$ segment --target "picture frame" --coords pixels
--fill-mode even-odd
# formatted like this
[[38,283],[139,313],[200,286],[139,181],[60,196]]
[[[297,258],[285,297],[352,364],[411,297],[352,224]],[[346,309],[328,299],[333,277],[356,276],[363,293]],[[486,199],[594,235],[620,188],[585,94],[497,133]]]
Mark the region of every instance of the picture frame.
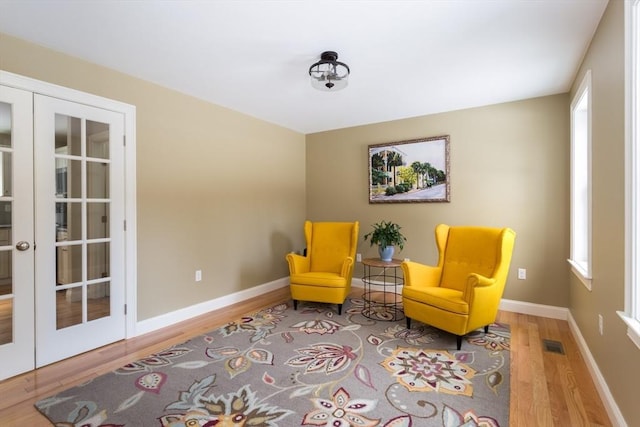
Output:
[[450,202],[450,162],[449,135],[444,135],[387,143],[368,145],[368,169],[369,203],[407,203]]

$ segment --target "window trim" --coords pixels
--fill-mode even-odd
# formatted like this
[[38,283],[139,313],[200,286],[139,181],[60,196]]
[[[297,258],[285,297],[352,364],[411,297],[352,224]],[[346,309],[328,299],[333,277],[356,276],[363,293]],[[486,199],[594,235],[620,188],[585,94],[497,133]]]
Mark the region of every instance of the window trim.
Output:
[[[571,152],[570,197],[570,258],[567,260],[571,266],[571,270],[586,288],[591,292],[592,286],[592,223],[591,219],[592,213],[592,147],[592,102],[593,98],[591,70],[587,70],[579,87],[571,103],[570,112]],[[587,259],[586,264],[576,261],[574,248],[575,240],[575,232],[574,228],[576,211],[575,194],[574,188],[575,184],[575,152],[576,137],[575,132],[575,113],[578,109],[577,108],[582,102],[586,93],[588,95],[586,108],[587,112],[586,120],[587,132],[587,151],[586,155],[587,159],[587,210],[586,214],[587,234],[586,238],[587,250]]]
[[640,269],[635,261],[640,258],[640,205],[640,150],[640,79],[637,75],[640,71],[640,0],[625,2],[625,229],[625,312],[618,311],[618,314],[627,325],[627,335],[636,346],[640,349]]

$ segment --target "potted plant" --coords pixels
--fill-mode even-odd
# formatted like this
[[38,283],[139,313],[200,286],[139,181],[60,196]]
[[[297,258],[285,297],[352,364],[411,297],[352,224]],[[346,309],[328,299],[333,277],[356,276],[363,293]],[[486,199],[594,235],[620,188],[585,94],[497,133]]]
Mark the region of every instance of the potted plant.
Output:
[[370,237],[370,246],[377,244],[381,261],[391,261],[393,256],[395,246],[398,246],[402,250],[406,239],[400,231],[401,227],[397,224],[390,221],[382,221],[372,225],[373,229],[374,230],[364,235],[364,241],[367,241]]

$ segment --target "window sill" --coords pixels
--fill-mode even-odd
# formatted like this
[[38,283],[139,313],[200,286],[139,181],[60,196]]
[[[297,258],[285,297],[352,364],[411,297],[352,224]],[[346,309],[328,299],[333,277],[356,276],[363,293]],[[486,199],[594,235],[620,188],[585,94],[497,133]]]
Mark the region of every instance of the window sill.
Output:
[[636,346],[640,349],[640,322],[637,320],[631,317],[626,313],[620,311],[616,312],[627,325],[627,335]]
[[568,261],[574,274],[581,282],[585,287],[587,289],[590,291],[592,290],[592,279],[587,273],[581,265],[577,263],[570,259],[566,260]]

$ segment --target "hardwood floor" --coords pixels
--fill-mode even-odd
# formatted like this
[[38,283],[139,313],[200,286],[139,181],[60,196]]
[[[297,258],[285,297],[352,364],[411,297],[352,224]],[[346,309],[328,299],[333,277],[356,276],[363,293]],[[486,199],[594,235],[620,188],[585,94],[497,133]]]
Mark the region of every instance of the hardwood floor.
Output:
[[[520,427],[612,426],[566,321],[545,318],[508,312],[499,312],[498,321],[511,326],[511,404],[510,425]],[[38,413],[33,404],[40,399],[120,367],[125,364],[201,334],[258,309],[290,299],[287,287],[253,299],[142,336],[112,344],[4,381],[0,383],[0,425],[7,427],[18,426],[44,426],[49,425],[46,419]],[[560,341],[566,354],[558,354],[544,350],[543,340]],[[355,293],[361,293],[362,289],[355,289]]]

